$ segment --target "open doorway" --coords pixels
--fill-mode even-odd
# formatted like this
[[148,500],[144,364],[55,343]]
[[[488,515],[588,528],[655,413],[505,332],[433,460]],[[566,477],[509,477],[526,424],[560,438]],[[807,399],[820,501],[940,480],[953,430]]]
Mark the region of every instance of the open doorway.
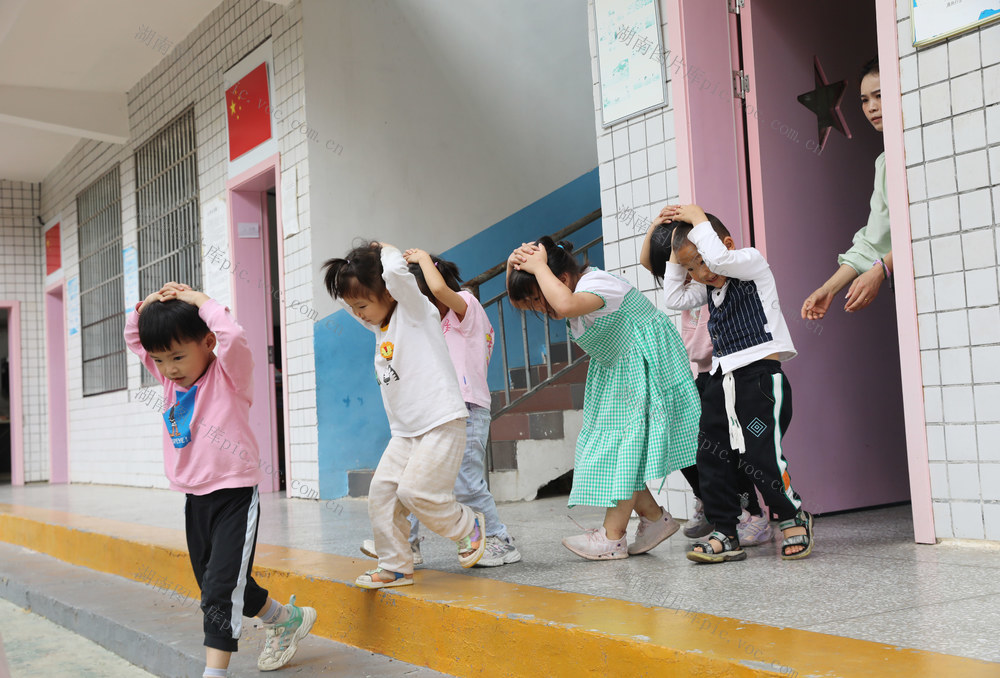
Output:
[[269,492],[285,490],[286,468],[285,404],[284,371],[284,296],[281,228],[276,202],[277,162],[275,158],[229,181],[230,236],[233,247],[233,302],[235,317],[245,331],[254,359],[254,400],[251,410],[251,426],[260,447],[261,465],[259,481],[261,491]]
[[12,467],[11,404],[10,379],[10,354],[8,317],[9,313],[7,308],[0,308],[0,484],[10,484]]
[[22,395],[20,301],[0,301],[0,483],[24,485],[24,477]]
[[[852,237],[867,221],[876,157],[882,150],[882,139],[859,110],[858,71],[878,50],[874,0],[810,4],[791,0],[746,0],[736,12],[736,3],[676,0],[668,15],[678,22],[671,43],[683,45],[686,72],[672,71],[679,113],[678,136],[688,154],[678,151],[682,175],[690,176],[689,194],[710,211],[725,214],[732,231],[765,254],[774,272],[784,315],[799,355],[784,366],[794,393],[794,420],[782,444],[790,458],[793,481],[812,511],[825,513],[908,501],[909,489],[896,311],[891,291],[884,285],[874,304],[859,313],[846,314],[841,301],[821,322],[801,320],[801,302],[837,269],[837,255],[851,247]],[[847,81],[839,108],[850,136],[834,129],[823,145],[816,113],[800,103],[799,97],[817,89],[817,76],[829,82]],[[834,100],[823,113],[836,115]],[[721,121],[711,126],[700,123],[709,118]],[[723,144],[729,153],[710,152]]]

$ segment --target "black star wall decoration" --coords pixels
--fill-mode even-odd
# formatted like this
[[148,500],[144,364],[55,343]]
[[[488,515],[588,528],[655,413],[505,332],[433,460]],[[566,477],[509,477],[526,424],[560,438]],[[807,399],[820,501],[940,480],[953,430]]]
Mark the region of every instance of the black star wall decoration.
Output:
[[818,57],[814,55],[815,90],[797,96],[799,102],[817,115],[818,139],[818,146],[821,151],[824,147],[831,129],[836,129],[848,138],[852,136],[845,119],[840,109],[848,81],[844,80],[833,83],[828,82]]

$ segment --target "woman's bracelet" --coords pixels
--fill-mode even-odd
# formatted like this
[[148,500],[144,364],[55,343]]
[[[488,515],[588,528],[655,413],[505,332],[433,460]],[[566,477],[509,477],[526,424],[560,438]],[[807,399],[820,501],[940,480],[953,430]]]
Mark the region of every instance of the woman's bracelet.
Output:
[[893,282],[891,278],[891,275],[886,265],[882,259],[876,259],[872,265],[873,267],[877,265],[881,266],[882,272],[883,272],[884,280],[888,280],[890,284],[890,289],[894,288],[893,287]]

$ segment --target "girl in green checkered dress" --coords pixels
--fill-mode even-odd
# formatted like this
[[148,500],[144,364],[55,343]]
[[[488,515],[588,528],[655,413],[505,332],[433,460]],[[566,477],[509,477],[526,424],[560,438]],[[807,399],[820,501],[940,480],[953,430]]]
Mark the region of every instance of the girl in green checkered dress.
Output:
[[[571,337],[591,356],[585,390],[583,426],[576,446],[573,484],[569,504],[607,507],[603,526],[563,540],[563,544],[574,553],[591,560],[617,559],[648,551],[676,532],[679,524],[657,504],[645,483],[695,463],[696,443],[701,409],[685,350],[673,323],[635,288],[622,279],[595,268],[586,269],[572,256],[572,243],[544,237],[535,243],[522,245],[507,260],[507,289],[513,307],[543,313],[554,319],[566,318]],[[633,509],[640,515],[640,524],[631,544],[627,543],[626,528]]]

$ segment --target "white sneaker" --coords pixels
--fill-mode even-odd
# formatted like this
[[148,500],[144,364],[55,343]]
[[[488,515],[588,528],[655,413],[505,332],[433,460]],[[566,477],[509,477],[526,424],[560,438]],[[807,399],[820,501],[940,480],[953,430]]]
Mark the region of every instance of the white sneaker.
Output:
[[[365,539],[360,549],[363,554],[374,559],[378,559],[378,556],[375,547],[374,541],[370,539]],[[422,537],[417,542],[411,543],[411,551],[413,555],[413,562],[414,566],[423,564],[423,560],[420,547],[420,542],[423,538]]]
[[308,634],[316,620],[317,616],[315,609],[308,607],[299,607],[295,605],[295,596],[291,595],[289,604],[285,606],[289,611],[289,618],[283,623],[265,625],[266,635],[263,649],[258,659],[258,668],[262,671],[273,671],[286,665],[296,653],[298,642]]
[[648,552],[674,534],[680,527],[679,523],[673,519],[669,512],[663,509],[661,518],[654,521],[641,516],[633,542],[627,548],[629,554],[634,555]]
[[756,546],[771,542],[773,538],[773,534],[768,517],[764,516],[751,516],[748,511],[744,510],[741,515],[740,521],[737,527],[737,534],[739,542],[742,547],[749,547]]
[[565,538],[561,541],[565,547],[581,557],[591,560],[603,560],[627,558],[629,554],[627,548],[627,535],[615,541],[608,538],[604,526],[595,529],[591,529],[580,535]]
[[478,567],[495,567],[507,564],[515,563],[521,561],[522,556],[514,545],[513,538],[508,537],[506,541],[496,536],[487,536],[486,549],[484,555],[476,565]]

